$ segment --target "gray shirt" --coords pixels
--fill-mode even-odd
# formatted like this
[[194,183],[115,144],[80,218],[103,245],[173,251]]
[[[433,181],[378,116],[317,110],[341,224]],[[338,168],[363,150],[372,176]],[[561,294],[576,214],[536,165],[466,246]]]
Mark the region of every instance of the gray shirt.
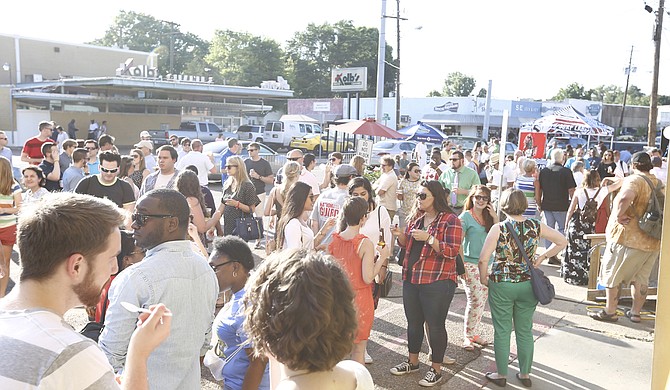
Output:
[[[311,214],[310,219],[318,222],[318,230],[322,227],[329,218],[338,216],[341,209],[348,194],[348,190],[335,187],[322,192],[315,204]],[[335,228],[331,228],[326,234],[321,244],[329,244],[332,239],[332,234]]]
[[112,282],[109,292],[109,306],[105,320],[105,327],[98,342],[116,372],[124,366],[130,338],[136,326],[137,315],[121,307],[120,302],[128,302],[141,307],[147,307],[153,304],[164,303],[173,313],[171,332],[167,339],[153,351],[148,360],[148,379],[151,389],[200,389],[200,368],[199,357],[204,355],[209,346],[216,301],[219,292],[217,279],[214,272],[204,257],[194,251],[191,242],[186,240],[166,242],[148,250],[144,259],[121,272]]
[[77,185],[85,176],[83,168],[79,168],[75,166],[70,166],[63,172],[62,181],[63,192],[74,192]]

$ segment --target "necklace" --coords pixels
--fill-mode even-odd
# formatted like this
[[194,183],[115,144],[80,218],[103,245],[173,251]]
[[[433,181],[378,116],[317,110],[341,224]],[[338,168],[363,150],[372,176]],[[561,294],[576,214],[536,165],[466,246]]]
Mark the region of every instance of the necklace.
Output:
[[470,211],[471,215],[476,222],[482,226],[485,226],[485,224],[483,220],[483,215],[481,220],[474,211],[474,209],[471,209]]

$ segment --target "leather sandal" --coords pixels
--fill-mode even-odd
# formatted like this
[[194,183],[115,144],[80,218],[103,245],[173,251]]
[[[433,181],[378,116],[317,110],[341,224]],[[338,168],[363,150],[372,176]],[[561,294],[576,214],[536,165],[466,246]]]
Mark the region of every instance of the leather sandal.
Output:
[[595,312],[591,312],[590,311],[589,316],[595,320],[599,321],[610,322],[614,322],[618,321],[618,317],[616,313],[610,314],[608,314],[603,308],[602,310]]
[[474,344],[475,344],[480,347],[485,347],[489,345],[489,342],[485,341],[481,336],[477,335],[476,335],[469,339],[469,341]]
[[506,378],[494,378],[490,376],[494,374],[490,372],[485,373],[485,377],[486,379],[494,384],[499,387],[505,387],[506,385]]
[[532,387],[532,382],[530,378],[524,378],[520,377],[520,373],[516,373],[516,378],[521,382],[524,387]]
[[635,323],[639,323],[641,322],[641,318],[640,314],[633,314],[631,310],[627,310],[625,314],[627,318],[629,318],[631,322]]

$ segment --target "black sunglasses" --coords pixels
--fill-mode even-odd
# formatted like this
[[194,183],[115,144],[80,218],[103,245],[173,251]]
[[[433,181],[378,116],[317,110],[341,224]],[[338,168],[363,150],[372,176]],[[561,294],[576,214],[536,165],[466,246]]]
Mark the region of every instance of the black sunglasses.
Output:
[[290,158],[286,158],[290,161],[297,161],[302,157],[288,157]]
[[417,197],[421,200],[426,200],[427,198],[427,194],[422,192],[418,192],[420,193],[417,193]]
[[211,264],[209,264],[213,271],[216,273],[218,269],[219,268],[225,265],[236,262],[232,260],[220,264],[214,265],[210,263]]
[[490,199],[490,197],[486,196],[476,195],[474,196],[475,200],[480,201],[484,201],[488,202]]
[[162,219],[175,217],[173,215],[159,214],[151,215],[147,214],[135,213],[131,216],[132,221],[138,225],[140,227],[144,226],[147,222],[149,218],[157,218]]
[[99,170],[105,173],[114,173],[118,172],[119,168],[118,167],[116,168],[109,169],[102,167],[100,167]]

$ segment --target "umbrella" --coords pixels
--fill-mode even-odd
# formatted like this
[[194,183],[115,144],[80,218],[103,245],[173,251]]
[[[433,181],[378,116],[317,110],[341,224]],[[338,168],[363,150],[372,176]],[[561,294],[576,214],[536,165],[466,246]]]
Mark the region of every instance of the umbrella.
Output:
[[407,137],[406,136],[388,127],[378,123],[373,119],[366,119],[364,120],[360,120],[349,122],[345,124],[330,127],[329,131],[339,131],[351,134],[375,136],[398,139]]
[[434,142],[440,142],[448,137],[441,131],[431,126],[420,121],[419,120],[416,124],[402,129],[398,130],[399,133],[403,134],[408,137],[407,140],[417,141]]

